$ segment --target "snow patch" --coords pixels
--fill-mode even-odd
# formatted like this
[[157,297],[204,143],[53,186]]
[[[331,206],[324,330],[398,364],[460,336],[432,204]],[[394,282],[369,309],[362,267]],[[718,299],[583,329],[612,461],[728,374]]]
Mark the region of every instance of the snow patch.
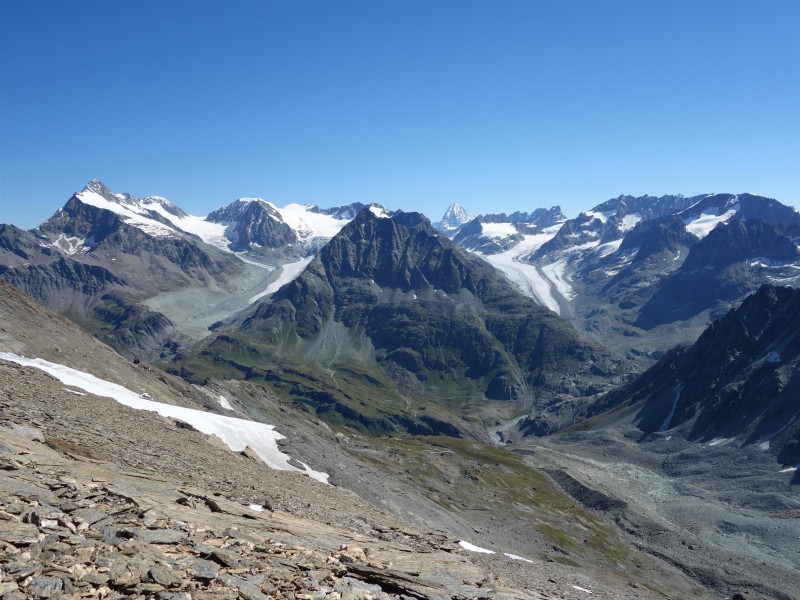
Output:
[[255,295],[248,300],[246,304],[250,305],[256,302],[262,298],[277,291],[285,284],[297,278],[313,259],[314,257],[310,256],[293,263],[286,264],[281,267],[282,271],[278,278],[269,284],[265,290]]
[[369,209],[372,213],[374,215],[379,218],[389,218],[389,213],[382,207],[374,206],[370,205]]
[[274,430],[274,426],[242,419],[217,415],[198,410],[166,404],[144,399],[139,395],[122,386],[98,378],[90,374],[38,358],[28,358],[6,352],[0,352],[0,359],[39,369],[60,380],[63,384],[79,388],[91,394],[111,398],[124,405],[139,410],[149,410],[168,418],[172,418],[189,424],[203,433],[216,435],[235,452],[240,452],[249,446],[270,468],[304,473],[312,478],[327,484],[328,475],[311,469],[304,465],[305,470],[300,469],[289,463],[291,457],[278,450],[277,441],[286,437]]
[[621,223],[619,228],[621,232],[625,232],[629,231],[634,228],[634,226],[642,220],[642,216],[638,213],[630,214],[624,216]]
[[69,255],[73,255],[77,253],[84,253],[89,250],[88,246],[85,239],[74,236],[68,236],[62,233],[61,233],[58,238],[52,245],[65,252]]
[[221,407],[227,410],[231,410],[232,411],[234,410],[232,406],[228,400],[224,397],[224,396],[220,395],[218,397],[218,401]]
[[225,251],[229,251],[229,241],[225,235],[226,225],[207,221],[205,217],[190,215],[179,220],[172,216],[179,228],[188,233],[198,236],[202,241]]
[[674,387],[675,396],[671,410],[662,424],[659,429],[659,432],[664,432],[670,429],[671,422],[674,416],[676,410],[677,404],[679,400],[683,385],[679,382],[675,388]]
[[459,545],[466,550],[473,552],[479,553],[490,554],[495,554],[494,550],[490,550],[479,547],[472,544],[463,540],[459,541]]
[[576,585],[572,585],[573,588],[579,591],[581,591],[586,593],[590,595],[591,595],[595,594],[590,590]]
[[587,211],[582,213],[593,219],[598,219],[601,223],[605,223],[610,215],[615,213],[609,213],[611,214],[595,211]]
[[508,553],[504,553],[504,557],[505,556],[513,560],[523,561],[529,563],[535,562],[531,560],[523,557]]
[[689,232],[700,238],[704,238],[720,223],[726,222],[734,216],[740,209],[740,204],[735,204],[732,208],[720,215],[717,215],[712,212],[703,212],[700,216],[695,219],[685,221],[684,224]]
[[733,441],[733,438],[716,438],[711,441],[708,445],[708,446],[713,447],[718,446],[725,445]]
[[603,244],[598,246],[597,251],[598,257],[605,257],[617,252],[623,240],[619,239],[614,241]]
[[518,233],[516,227],[511,223],[481,223],[481,229],[483,235],[494,239],[499,238],[503,238],[515,235]]
[[248,508],[256,512],[263,512],[265,508],[261,505],[257,504],[249,504]]
[[773,351],[765,358],[765,362],[770,363],[776,363],[781,362],[781,358],[779,353],[775,351]]
[[317,237],[332,238],[350,221],[346,219],[337,219],[332,216],[312,211],[313,205],[290,204],[282,208],[273,207],[281,216],[284,222],[292,228],[302,240],[309,241]]
[[148,234],[155,237],[170,237],[176,234],[175,230],[167,225],[141,214],[136,209],[143,211],[150,210],[139,206],[134,203],[126,204],[122,204],[107,200],[97,193],[87,190],[76,194],[76,198],[85,204],[110,211],[120,216],[122,220],[128,224],[136,227]]

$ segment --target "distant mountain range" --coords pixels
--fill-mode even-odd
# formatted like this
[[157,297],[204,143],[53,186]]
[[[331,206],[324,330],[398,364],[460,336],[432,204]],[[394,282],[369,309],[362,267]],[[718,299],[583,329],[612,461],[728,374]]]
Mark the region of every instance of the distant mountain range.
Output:
[[[0,276],[48,307],[65,314],[125,354],[155,360],[178,359],[171,368],[200,381],[209,373],[277,380],[294,399],[304,394],[315,411],[331,410],[373,428],[409,427],[413,430],[475,429],[463,418],[478,411],[482,401],[494,399],[537,414],[537,432],[548,432],[573,419],[603,392],[650,365],[676,344],[693,342],[711,320],[722,315],[764,284],[797,285],[800,280],[800,213],[776,201],[754,195],[620,196],[568,220],[559,207],[472,216],[454,203],[434,226],[422,215],[357,204],[327,209],[293,204],[282,208],[260,199],[242,198],[201,217],[190,215],[164,198],[114,194],[95,179],[37,228],[27,232],[10,225],[0,226]],[[378,391],[387,400],[381,409],[366,401]],[[458,407],[456,421],[448,416],[447,404]],[[421,405],[437,407],[422,419]],[[421,399],[416,403],[407,401],[409,392]]]
[[[49,424],[53,400],[70,399],[93,443],[109,446],[94,429],[91,400],[44,375],[33,378],[17,365],[37,366],[36,357],[123,379],[136,403],[155,392],[175,404],[243,414],[294,432],[292,455],[323,465],[332,478],[413,516],[437,515],[462,531],[497,533],[543,553],[535,555],[571,570],[592,563],[648,583],[661,580],[651,596],[702,597],[701,587],[720,597],[795,597],[796,549],[800,452],[800,213],[778,201],[750,194],[619,196],[568,219],[558,205],[524,212],[471,215],[455,204],[434,224],[422,214],[357,203],[329,209],[297,205],[280,207],[261,199],[239,198],[204,216],[193,216],[164,198],[115,194],[96,179],[71,197],[51,218],[30,231],[0,224],[0,308],[9,318],[0,328],[0,343],[15,365],[2,364],[9,406],[22,413],[31,408]],[[7,284],[68,318],[118,351],[87,342],[64,318],[38,307]],[[318,514],[303,495],[284,494],[285,503]],[[159,425],[193,440],[200,432],[166,420]],[[633,552],[646,552],[669,568],[651,570]],[[176,466],[177,477],[203,463],[201,454]],[[20,375],[45,392],[29,393]],[[373,529],[381,540],[400,531]],[[308,474],[313,470],[298,462],[286,464]],[[249,490],[251,464],[242,467]],[[406,547],[409,537],[391,538]]]

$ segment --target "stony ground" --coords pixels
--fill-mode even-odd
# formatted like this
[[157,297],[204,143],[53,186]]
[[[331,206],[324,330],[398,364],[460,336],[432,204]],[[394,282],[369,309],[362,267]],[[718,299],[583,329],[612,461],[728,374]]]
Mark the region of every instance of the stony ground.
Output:
[[[157,415],[124,407],[110,399],[76,393],[42,372],[0,360],[0,598],[100,597],[179,598],[386,598],[531,598],[682,599],[716,597],[668,561],[620,544],[621,537],[600,512],[587,511],[562,493],[542,473],[519,471],[516,464],[468,442],[362,437],[353,432],[336,431],[248,382],[217,382],[201,389],[121,357],[64,319],[45,310],[0,282],[0,350],[45,359],[79,369],[162,401],[275,424],[287,437],[283,447],[290,455],[332,475],[330,487],[297,474],[271,470],[250,455],[234,453],[214,438]],[[493,555],[469,553],[457,545],[462,538],[497,551]],[[513,560],[502,553],[521,555],[532,562]],[[219,395],[226,396],[233,410],[221,406]]]
[[410,525],[341,487],[324,485],[297,474],[274,471],[253,459],[222,447],[209,437],[151,413],[129,409],[109,399],[73,394],[57,381],[37,371],[0,362],[0,598],[98,597],[103,598],[423,598],[664,598],[643,587],[605,579],[579,567],[538,560],[528,563],[498,555],[479,555],[458,547],[459,538],[441,530]]
[[627,536],[629,544],[660,557],[727,599],[738,595],[749,600],[768,599],[791,600],[800,597],[800,495],[790,473],[782,473],[773,456],[755,446],[741,448],[734,442],[712,446],[684,441],[678,435],[658,434],[643,442],[639,431],[631,427],[561,435],[551,439],[526,440],[515,446],[531,464],[551,472],[565,489],[586,505],[596,507],[614,520]]

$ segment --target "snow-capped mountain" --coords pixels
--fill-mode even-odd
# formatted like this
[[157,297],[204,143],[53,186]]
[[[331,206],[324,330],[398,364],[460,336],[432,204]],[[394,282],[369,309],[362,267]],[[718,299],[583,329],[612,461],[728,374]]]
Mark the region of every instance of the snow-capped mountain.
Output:
[[209,214],[205,221],[223,226],[228,248],[233,251],[298,258],[313,254],[353,218],[354,206],[340,207],[323,211],[311,205],[290,204],[282,208],[264,200],[256,198],[243,198]]
[[554,238],[538,248],[534,257],[540,258],[556,252],[578,247],[585,249],[620,239],[640,221],[652,219],[676,213],[696,203],[700,197],[688,198],[681,195],[673,196],[669,195],[660,197],[644,196],[639,197],[623,196],[609,200],[565,222]]
[[537,300],[571,319],[578,328],[595,333],[619,349],[649,355],[653,349],[694,340],[711,317],[718,316],[766,282],[797,286],[800,282],[800,262],[793,256],[797,248],[796,232],[800,226],[800,213],[774,200],[750,194],[713,194],[699,196],[621,197],[602,204],[564,223],[552,238],[537,244],[534,237],[528,242],[531,251],[526,255],[518,250],[526,247],[520,243],[509,258],[508,253],[487,257]]
[[201,313],[180,296],[193,289],[189,296],[205,307],[226,301],[239,291],[248,289],[257,282],[249,267],[234,255],[205,244],[187,225],[203,224],[202,218],[192,217],[162,197],[138,199],[128,194],[115,195],[97,180],[92,180],[84,189],[70,197],[66,204],[36,229],[27,232],[11,226],[0,227],[0,274],[4,279],[51,309],[64,313],[122,352],[131,355],[155,357],[172,351],[188,339],[186,327],[176,326],[181,321],[187,323]]
[[[48,307],[67,314],[121,351],[149,356],[162,355],[164,344],[170,353],[187,340],[208,334],[208,327],[268,295],[300,274],[314,254],[366,205],[356,204],[323,210],[311,205],[291,204],[282,208],[260,199],[242,198],[206,216],[192,216],[162,196],[136,197],[127,193],[115,194],[98,180],[92,180],[49,219],[30,232],[8,225],[0,227],[0,275]],[[369,209],[380,215],[391,214],[382,207],[373,204]]]
[[[694,339],[706,322],[764,283],[799,285],[797,262],[790,254],[800,236],[800,213],[776,201],[750,194],[714,194],[697,196],[621,196],[602,203],[572,219],[566,219],[558,206],[524,213],[482,215],[464,223],[468,215],[459,205],[452,205],[438,225],[457,245],[478,254],[504,273],[523,293],[619,350],[650,356],[664,345]],[[193,336],[205,335],[208,326],[266,297],[302,273],[313,256],[366,206],[360,203],[327,209],[297,204],[282,207],[258,198],[241,198],[205,216],[192,216],[164,197],[115,194],[95,179],[39,227],[28,233],[8,225],[0,233],[0,256],[4,276],[53,309],[95,317],[103,297],[103,322],[119,318],[124,306],[140,306],[135,312],[149,321],[144,330],[163,329],[173,323],[187,323],[185,312],[191,308]],[[188,288],[199,290],[188,304],[176,291]],[[369,205],[376,216],[392,216],[382,206]]]
[[434,223],[434,227],[440,231],[451,237],[460,227],[474,218],[464,207],[456,203],[452,203],[446,210],[440,221]]
[[510,215],[503,213],[481,215],[477,217],[460,227],[453,237],[455,242],[466,249],[486,255],[502,253],[507,251],[525,240],[526,236],[541,235],[544,231],[567,220],[559,206],[554,206],[549,209],[539,208],[530,213],[516,211]]

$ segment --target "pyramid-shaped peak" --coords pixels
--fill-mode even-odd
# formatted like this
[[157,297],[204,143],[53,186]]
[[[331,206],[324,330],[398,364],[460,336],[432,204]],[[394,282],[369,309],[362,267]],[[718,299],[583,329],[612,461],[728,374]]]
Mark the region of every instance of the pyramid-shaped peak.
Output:
[[437,225],[437,228],[443,231],[451,231],[470,221],[474,218],[464,207],[456,203],[452,203],[445,212],[441,220]]
[[114,195],[102,182],[97,179],[90,180],[80,193],[82,194],[89,193],[93,193],[98,195],[109,202],[120,203],[120,198]]
[[109,189],[100,181],[97,179],[91,179],[86,185],[82,191],[88,191],[97,193],[103,195],[107,194],[113,195]]

